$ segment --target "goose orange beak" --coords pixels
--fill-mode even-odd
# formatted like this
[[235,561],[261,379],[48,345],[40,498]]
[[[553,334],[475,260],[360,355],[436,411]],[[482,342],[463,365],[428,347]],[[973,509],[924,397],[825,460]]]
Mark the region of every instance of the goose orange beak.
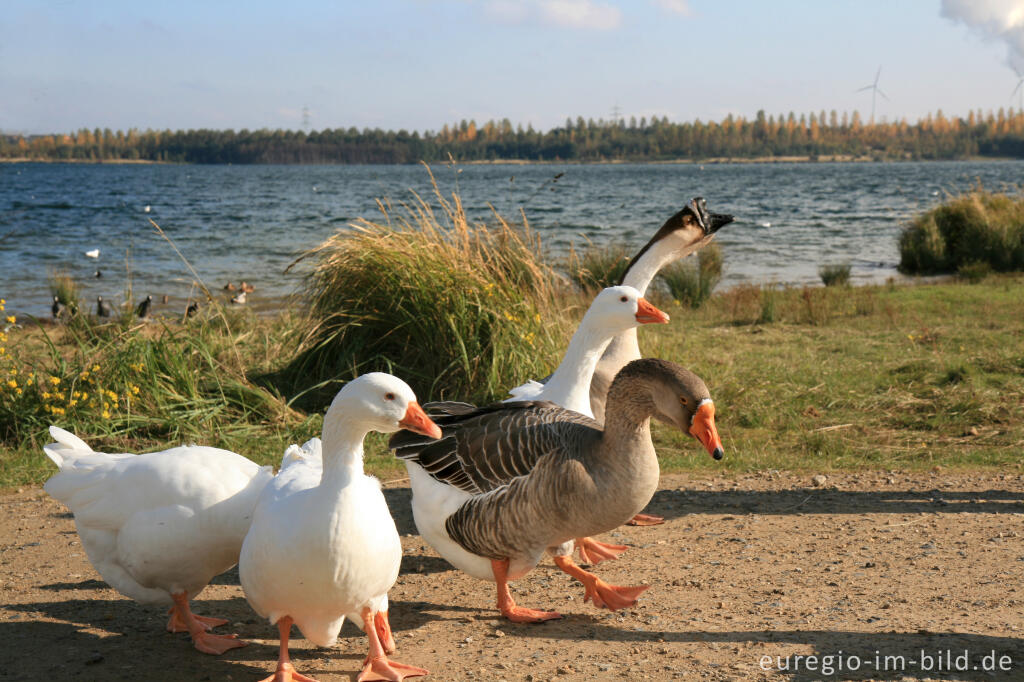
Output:
[[656,323],[668,323],[670,318],[667,314],[657,308],[644,298],[639,298],[637,304],[636,321],[641,324]]
[[724,450],[715,423],[715,410],[713,402],[708,401],[699,406],[693,420],[689,432],[701,442],[714,459],[719,460],[724,457]]
[[422,408],[417,402],[413,401],[408,406],[404,417],[399,423],[399,427],[436,439],[442,438],[442,430],[427,415]]

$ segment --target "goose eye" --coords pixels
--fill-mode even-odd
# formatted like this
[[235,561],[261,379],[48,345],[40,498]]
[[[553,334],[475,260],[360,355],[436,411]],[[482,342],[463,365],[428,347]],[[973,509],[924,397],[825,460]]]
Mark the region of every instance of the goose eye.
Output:
[[389,401],[391,401],[395,399],[395,394],[390,392],[385,394],[385,399]]
[[628,301],[628,297],[624,295],[622,297],[621,295],[620,301],[625,303],[626,302]]
[[680,396],[679,400],[683,406],[688,406],[688,401],[686,397],[682,396]]

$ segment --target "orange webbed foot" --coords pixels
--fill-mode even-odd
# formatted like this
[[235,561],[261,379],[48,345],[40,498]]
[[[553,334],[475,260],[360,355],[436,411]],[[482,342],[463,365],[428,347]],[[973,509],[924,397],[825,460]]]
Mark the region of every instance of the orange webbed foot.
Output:
[[503,616],[512,622],[517,623],[537,623],[555,619],[559,619],[563,616],[558,612],[537,610],[514,605],[503,608],[499,607]]
[[291,663],[287,663],[280,664],[274,674],[259,681],[262,682],[318,682],[313,678],[308,677],[297,672]]
[[650,526],[663,524],[665,520],[663,517],[640,513],[642,514],[637,514],[627,522],[627,525],[636,526]]
[[650,585],[643,585],[630,587],[611,585],[596,577],[594,581],[585,585],[585,596],[584,601],[591,599],[596,607],[607,608],[612,611],[630,607],[636,604],[639,597],[645,590],[649,589]]
[[[178,610],[173,607],[169,611],[170,615],[166,627],[167,631],[174,633],[188,632],[189,628],[179,614]],[[208,631],[215,627],[226,624],[230,621],[226,619],[202,616],[191,614],[191,617]]]
[[364,667],[357,678],[357,682],[368,682],[377,681],[400,682],[409,677],[425,676],[429,672],[424,669],[389,660],[385,655],[374,658],[367,658],[364,662]]
[[624,545],[616,545],[601,542],[588,537],[576,538],[576,546],[579,551],[581,562],[592,565],[596,565],[605,560],[610,559],[615,559],[629,548]]
[[192,634],[193,642],[196,649],[204,653],[215,655],[220,655],[231,649],[243,647],[248,644],[244,641],[237,639],[237,635],[215,635],[202,631]]

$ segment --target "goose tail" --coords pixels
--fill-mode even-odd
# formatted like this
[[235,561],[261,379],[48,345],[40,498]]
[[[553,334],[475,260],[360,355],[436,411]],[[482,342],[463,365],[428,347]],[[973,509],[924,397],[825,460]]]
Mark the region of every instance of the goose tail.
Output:
[[43,447],[44,453],[60,470],[71,455],[79,456],[93,454],[93,450],[81,439],[67,430],[51,425],[48,430],[52,438],[56,441]]

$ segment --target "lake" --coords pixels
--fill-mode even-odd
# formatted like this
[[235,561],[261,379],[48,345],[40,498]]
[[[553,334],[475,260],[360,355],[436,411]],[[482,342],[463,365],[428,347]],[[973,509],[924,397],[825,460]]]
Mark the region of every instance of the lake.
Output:
[[[129,272],[135,297],[171,295],[175,311],[193,288],[193,278],[171,247],[154,230],[147,219],[158,222],[213,290],[244,279],[256,285],[255,303],[294,292],[301,283],[301,272],[284,273],[296,257],[357,217],[378,215],[375,198],[388,197],[396,202],[411,199],[410,189],[431,198],[429,177],[423,166],[218,166],[67,164],[0,164],[0,297],[6,298],[8,312],[49,315],[48,275],[63,270],[79,279],[88,302],[100,294],[116,303],[123,299]],[[457,188],[470,215],[486,219],[492,205],[505,216],[516,217],[521,208],[542,237],[550,259],[563,258],[569,247],[622,241],[636,251],[668,217],[694,196],[705,196],[712,211],[734,213],[737,219],[718,234],[725,261],[722,288],[742,283],[815,283],[821,264],[850,263],[855,282],[883,281],[896,274],[898,235],[909,219],[939,202],[946,192],[958,193],[979,182],[993,191],[1018,186],[1024,176],[1024,161],[993,162],[697,164],[505,164],[432,167],[441,188],[448,195]],[[99,248],[99,259],[84,255]]]

